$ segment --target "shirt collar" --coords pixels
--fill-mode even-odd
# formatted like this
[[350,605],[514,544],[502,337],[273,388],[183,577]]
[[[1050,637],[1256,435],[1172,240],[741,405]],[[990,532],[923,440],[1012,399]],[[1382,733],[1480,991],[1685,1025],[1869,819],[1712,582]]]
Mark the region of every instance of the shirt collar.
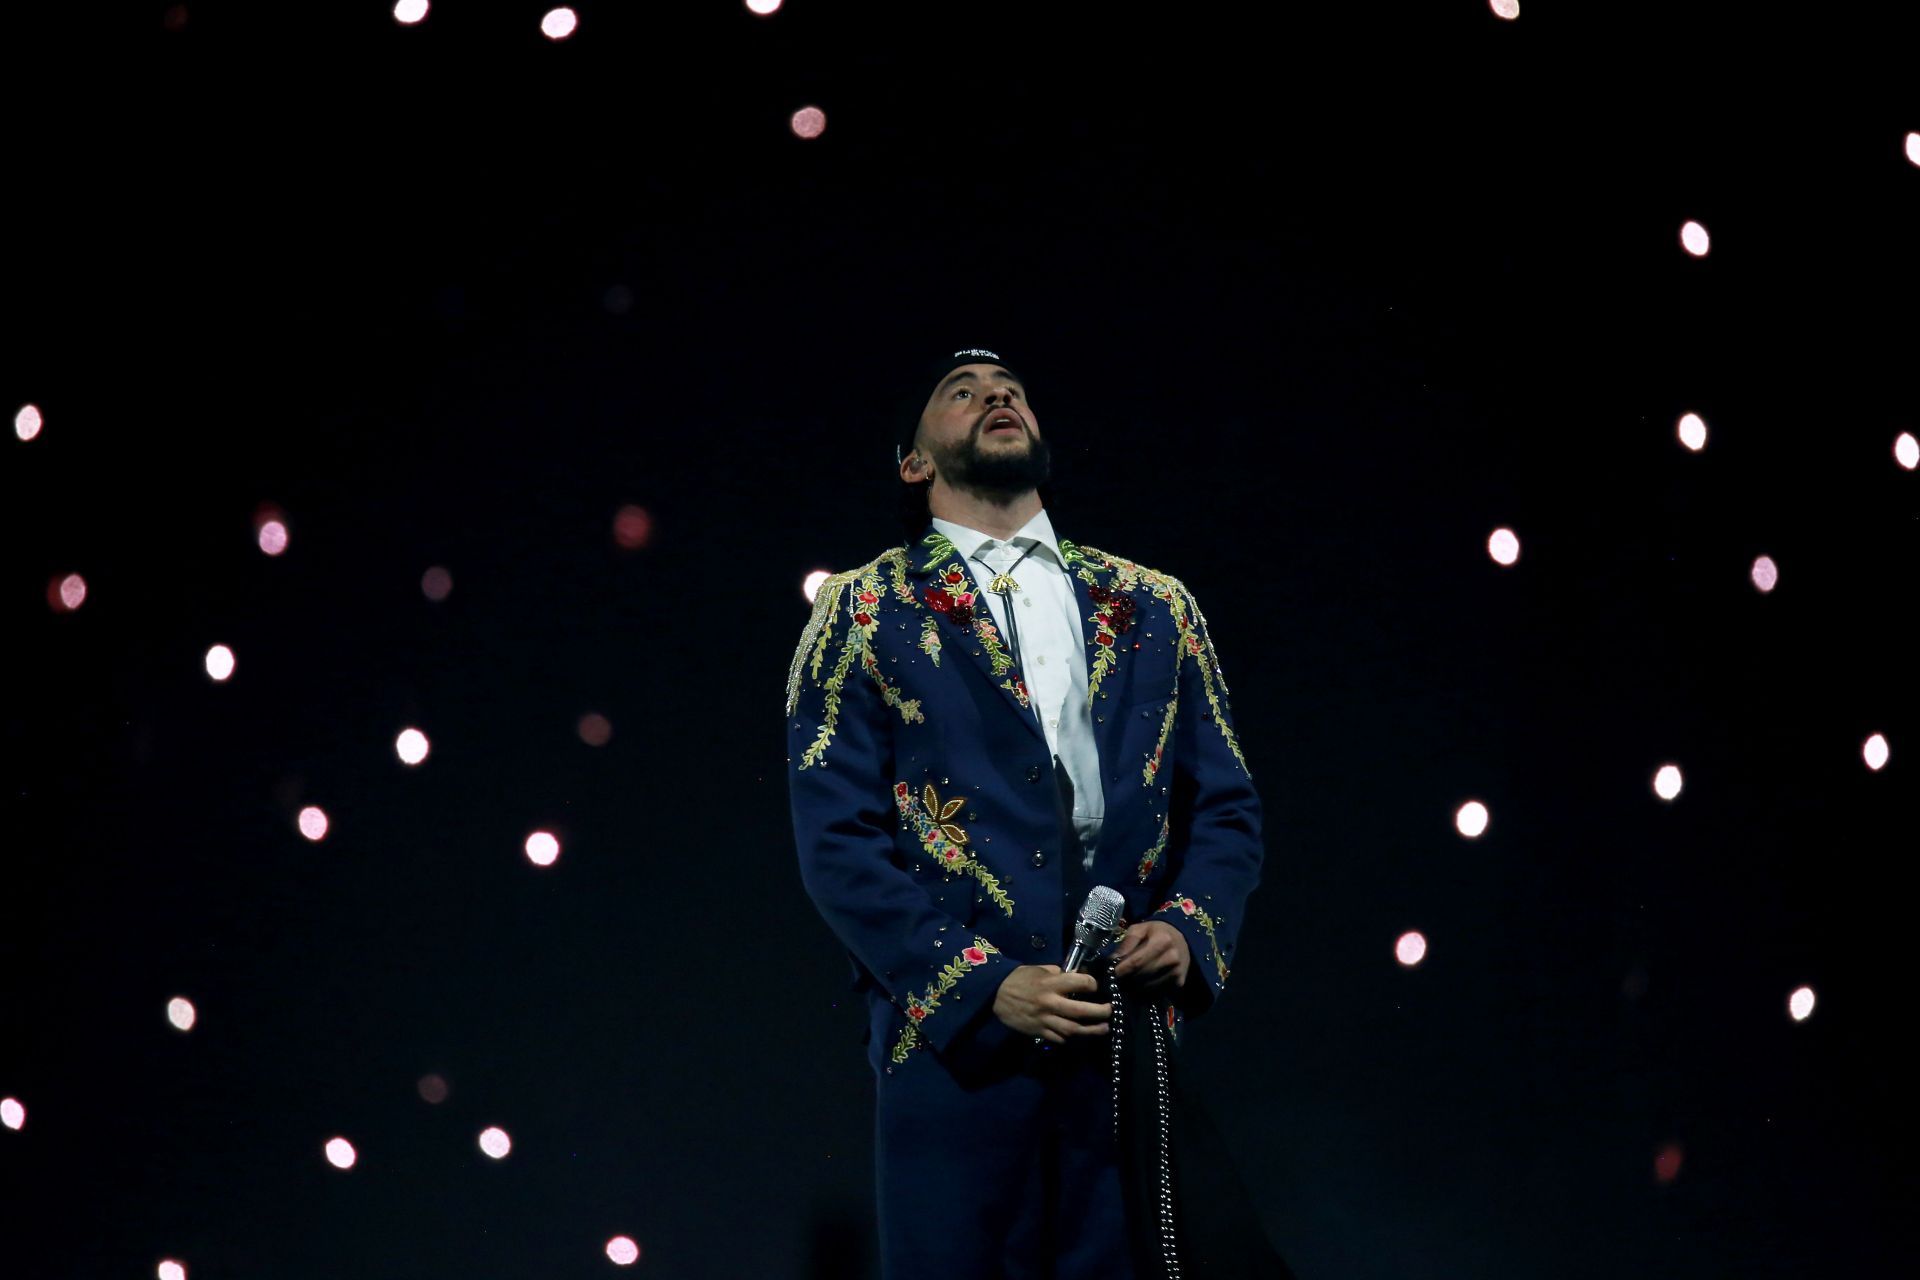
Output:
[[[1034,552],[1036,558],[1043,549],[1050,552],[1056,564],[1064,566],[1064,560],[1047,512],[1043,508],[1004,542],[1015,544],[1022,538],[1033,538],[1038,544]],[[972,560],[985,543],[1002,541],[980,530],[938,517],[931,517],[934,528],[949,539],[965,558]]]

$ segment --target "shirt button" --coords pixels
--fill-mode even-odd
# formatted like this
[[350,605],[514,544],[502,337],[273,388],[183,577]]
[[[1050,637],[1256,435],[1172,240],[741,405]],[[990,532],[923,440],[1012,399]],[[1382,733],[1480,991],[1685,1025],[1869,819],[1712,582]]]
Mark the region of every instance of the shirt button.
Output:
[[1037,660],[1039,665],[1045,665],[1047,660],[1044,655],[1040,655]]
[[1049,726],[1052,727],[1057,728],[1058,724],[1057,720],[1049,720]]
[[1045,951],[1047,942],[1046,936],[1036,933],[1030,937],[1029,941],[1032,947],[1037,951]]
[[1032,865],[1037,868],[1045,866],[1045,854],[1041,851],[1036,851],[1032,856]]
[[1031,608],[1032,602],[1031,597],[1023,599],[1023,604]]

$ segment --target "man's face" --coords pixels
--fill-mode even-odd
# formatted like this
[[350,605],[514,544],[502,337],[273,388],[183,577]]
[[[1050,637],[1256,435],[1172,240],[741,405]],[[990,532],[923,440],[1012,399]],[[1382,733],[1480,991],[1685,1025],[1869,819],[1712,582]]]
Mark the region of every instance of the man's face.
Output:
[[1015,495],[1032,490],[1048,478],[1050,453],[1022,387],[1004,368],[987,362],[962,366],[946,376],[934,390],[922,415],[918,447],[953,486],[994,494]]

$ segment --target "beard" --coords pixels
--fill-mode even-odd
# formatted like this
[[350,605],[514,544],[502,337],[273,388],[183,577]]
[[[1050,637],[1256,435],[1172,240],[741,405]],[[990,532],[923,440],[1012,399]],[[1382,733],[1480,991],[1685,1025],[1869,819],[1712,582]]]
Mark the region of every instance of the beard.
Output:
[[944,457],[936,457],[935,462],[944,469],[954,487],[970,490],[984,497],[1010,499],[1034,490],[1047,481],[1050,473],[1050,448],[1047,441],[1028,436],[1029,448],[1023,451],[998,451],[988,454],[979,449],[979,436],[975,435]]

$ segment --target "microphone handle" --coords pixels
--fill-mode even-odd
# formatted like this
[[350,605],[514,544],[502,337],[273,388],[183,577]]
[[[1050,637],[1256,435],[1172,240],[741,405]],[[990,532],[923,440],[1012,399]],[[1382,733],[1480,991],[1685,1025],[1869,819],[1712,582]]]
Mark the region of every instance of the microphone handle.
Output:
[[[1084,942],[1077,938],[1070,949],[1062,968],[1063,972],[1077,972],[1080,964],[1085,959],[1089,949]],[[1032,1042],[1037,1046],[1043,1046],[1047,1043],[1043,1037],[1035,1036]]]

